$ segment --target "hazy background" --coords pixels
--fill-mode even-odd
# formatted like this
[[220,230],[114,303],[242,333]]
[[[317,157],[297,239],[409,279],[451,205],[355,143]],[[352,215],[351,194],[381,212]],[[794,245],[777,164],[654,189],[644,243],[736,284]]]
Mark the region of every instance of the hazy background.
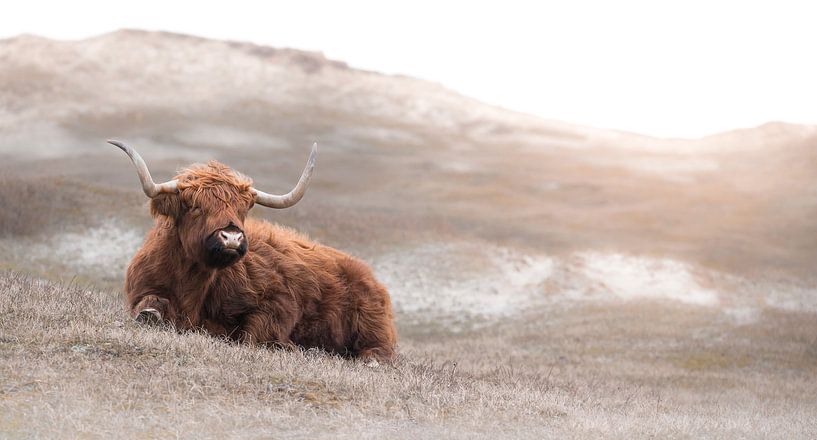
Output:
[[285,4],[279,2],[145,1],[136,3],[81,0],[69,3],[34,1],[19,3],[0,16],[0,38],[27,32],[59,39],[81,39],[122,28],[174,31],[219,39],[247,41],[265,45],[321,51],[330,58],[343,60],[356,68],[407,75],[433,81],[483,101],[546,118],[665,137],[697,137],[774,121],[817,124],[813,103],[817,101],[817,58],[810,56],[817,33],[812,19],[817,12],[813,3],[802,1],[692,1],[673,3],[628,0],[616,2],[595,1],[547,2],[516,1],[463,3],[425,1],[397,2],[359,1],[348,2],[308,1]]
[[[34,2],[0,17],[0,133],[0,436],[179,437],[506,438],[814,438],[817,431],[817,141],[812,30],[808,8],[799,4],[654,6],[577,3],[564,9],[517,4],[459,7],[409,2],[393,10],[371,2],[347,8],[310,2],[292,9],[235,2],[223,7],[194,3],[59,6]],[[250,176],[265,192],[286,193],[298,179],[313,140],[320,144],[316,172],[306,197],[291,210],[253,209],[250,215],[295,228],[316,240],[366,260],[392,296],[400,339],[400,362],[378,369],[316,353],[289,353],[238,346],[205,337],[137,326],[126,317],[121,295],[124,271],[152,222],[132,164],[107,138],[123,140],[141,152],[157,181],[171,178],[178,168],[214,158]]]

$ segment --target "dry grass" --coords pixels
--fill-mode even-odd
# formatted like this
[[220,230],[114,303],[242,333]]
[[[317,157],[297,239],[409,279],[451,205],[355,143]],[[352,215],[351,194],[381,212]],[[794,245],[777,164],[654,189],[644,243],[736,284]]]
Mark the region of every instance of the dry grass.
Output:
[[118,299],[109,294],[38,282],[8,274],[0,280],[0,335],[2,359],[2,432],[6,435],[64,436],[180,436],[188,438],[235,436],[296,435],[324,433],[340,436],[374,435],[385,428],[398,435],[406,425],[444,432],[447,423],[475,423],[486,428],[497,422],[483,419],[499,407],[483,405],[484,401],[526,403],[519,414],[505,414],[512,417],[553,416],[562,413],[546,395],[549,388],[545,382],[503,390],[487,381],[476,381],[450,368],[403,360],[394,366],[369,367],[316,352],[277,352],[229,343],[199,334],[176,334],[169,330],[141,328],[126,319]]
[[[815,129],[774,125],[695,141],[663,141],[542,121],[483,105],[416,80],[324,66],[307,74],[302,63],[283,52],[260,58],[255,47],[126,31],[72,44],[25,38],[0,42],[7,63],[0,64],[0,100],[11,109],[0,122],[0,281],[0,437],[125,438],[321,437],[326,438],[817,438],[817,304],[814,299],[817,228]],[[253,177],[260,189],[284,191],[296,181],[313,138],[322,148],[308,197],[291,210],[255,210],[253,214],[297,228],[326,244],[356,254],[377,266],[387,259],[398,276],[386,281],[398,304],[421,299],[444,312],[442,317],[398,309],[402,359],[396,365],[371,368],[316,352],[280,352],[232,344],[202,335],[136,326],[125,317],[118,293],[126,265],[151,222],[131,166],[121,152],[103,142],[110,135],[132,142],[148,162],[156,180],[191,162],[218,159]],[[575,258],[587,252],[689,262],[695,283],[658,270],[639,275],[648,280],[644,290],[713,288],[719,301],[708,305],[681,305],[649,290],[633,300],[615,299],[617,268],[607,268],[604,279],[587,279]],[[496,305],[498,299],[524,293],[524,306],[486,321],[466,322],[444,303],[461,300],[485,311]],[[501,286],[525,279],[512,267],[527,256],[552,258],[560,265],[551,276],[537,271],[537,282],[506,293]],[[504,269],[480,264],[502,247],[521,257]],[[71,286],[42,280],[75,280]],[[464,242],[467,252],[448,251]]]
[[64,216],[73,218],[84,215],[77,203],[76,194],[70,191],[55,191],[60,182],[51,179],[40,181],[33,179],[20,179],[9,176],[0,178],[0,206],[8,208],[0,210],[0,236],[7,235],[15,236],[36,234],[47,228],[52,227],[64,221]]
[[[773,310],[759,299],[757,320],[737,326],[715,308],[676,307],[663,302],[601,303],[560,303],[523,309],[518,316],[459,333],[449,321],[414,324],[410,315],[398,315],[403,359],[396,365],[374,369],[319,353],[277,352],[230,344],[201,335],[138,327],[126,319],[116,294],[37,281],[9,272],[0,277],[0,437],[165,437],[202,438],[206,437],[583,438],[710,437],[813,438],[816,432],[817,321],[813,312]],[[466,242],[562,257],[574,250],[607,250],[673,257],[747,277],[782,266],[783,280],[807,286],[814,254],[812,213],[811,194],[749,182],[739,191],[732,186],[755,165],[738,166],[682,184],[608,165],[638,154],[598,153],[589,165],[584,152],[543,150],[531,153],[495,154],[487,144],[466,160],[475,170],[452,172],[427,165],[445,160],[447,152],[410,151],[353,155],[327,148],[309,198],[292,210],[254,212],[305,231],[323,242],[376,261],[376,257],[429,243]],[[48,163],[20,155],[20,165],[2,164],[5,177],[11,169],[25,175],[4,186],[0,231],[0,266],[54,280],[77,278],[80,282],[116,289],[133,248],[121,247],[115,255],[102,254],[94,266],[73,265],[88,248],[70,248],[87,235],[106,250],[119,235],[142,234],[150,222],[129,164],[114,152]],[[284,188],[304,157],[291,151],[271,173],[260,149],[216,156],[253,176],[263,188]],[[170,176],[175,164],[154,148],[146,153],[157,176]],[[781,222],[776,208],[766,200],[790,200],[782,233],[769,234]],[[417,274],[429,262],[398,255],[404,271]],[[100,238],[101,217],[126,226]],[[791,184],[777,168],[771,182]],[[571,286],[553,285],[546,293],[559,294]]]
[[139,199],[130,194],[126,194],[97,185],[89,185],[90,182],[57,176],[25,176],[4,170],[0,182],[0,206],[5,208],[0,210],[0,239],[10,237],[18,239],[22,236],[41,235],[45,232],[59,230],[67,226],[88,226],[95,220],[105,215],[98,212],[99,207],[105,206],[112,212],[135,212],[132,202]]
[[[779,353],[782,358],[761,360],[715,344],[690,354],[684,343],[672,350],[649,347],[651,338],[644,338],[627,352],[621,345],[628,332],[641,331],[625,325],[614,348],[587,336],[616,326],[606,321],[587,328],[587,322],[556,321],[567,331],[548,327],[517,326],[435,341],[405,340],[400,362],[375,368],[316,352],[284,352],[233,344],[200,334],[141,327],[126,319],[117,295],[34,280],[15,273],[0,275],[0,437],[124,438],[323,437],[451,438],[634,437],[729,437],[808,438],[817,432],[813,379],[815,355],[797,345],[803,365],[782,365],[795,359],[787,349]],[[624,314],[619,311],[591,311],[584,315],[600,321]],[[673,315],[652,330],[669,331]],[[535,335],[547,331],[546,340]],[[699,326],[699,321],[680,325]]]

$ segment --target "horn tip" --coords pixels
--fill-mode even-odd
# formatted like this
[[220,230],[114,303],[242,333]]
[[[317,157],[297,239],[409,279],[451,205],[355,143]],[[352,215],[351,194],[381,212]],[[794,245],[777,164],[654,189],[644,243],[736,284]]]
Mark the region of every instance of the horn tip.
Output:
[[108,139],[107,142],[108,143],[117,147],[126,152],[130,149],[123,143],[119,141],[111,139]]

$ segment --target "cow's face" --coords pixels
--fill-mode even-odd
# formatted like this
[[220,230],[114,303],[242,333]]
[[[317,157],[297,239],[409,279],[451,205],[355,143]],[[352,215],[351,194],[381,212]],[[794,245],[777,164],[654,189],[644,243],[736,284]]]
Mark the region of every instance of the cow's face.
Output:
[[306,190],[314,170],[318,143],[313,144],[307,164],[297,184],[289,193],[282,195],[269,194],[252,187],[250,179],[215,161],[211,161],[206,165],[195,165],[183,171],[172,180],[159,184],[154,182],[144,161],[136,151],[119,141],[107,141],[125,152],[134,164],[145,195],[151,198],[151,213],[165,220],[162,226],[172,228],[179,238],[184,257],[194,262],[217,268],[226,267],[238,261],[248,252],[248,242],[244,234],[244,221],[249,210],[254,203],[271,208],[280,209],[291,207],[300,201]]
[[151,210],[154,215],[166,216],[172,221],[180,240],[182,249],[186,257],[209,267],[222,268],[232,265],[241,259],[248,251],[248,241],[244,233],[244,221],[254,202],[250,179],[233,171],[218,162],[212,161],[205,165],[200,165],[189,168],[178,175],[178,193],[163,193],[152,199]]

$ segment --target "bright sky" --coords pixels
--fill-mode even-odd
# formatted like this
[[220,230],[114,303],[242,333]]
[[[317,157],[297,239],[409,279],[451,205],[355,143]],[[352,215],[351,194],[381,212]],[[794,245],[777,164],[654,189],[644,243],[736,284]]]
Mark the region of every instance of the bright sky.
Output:
[[0,21],[0,37],[31,33],[59,39],[80,39],[125,27],[180,32],[220,39],[243,40],[268,45],[321,51],[354,67],[431,79],[479,100],[548,118],[605,128],[614,128],[665,137],[695,137],[735,128],[754,126],[773,120],[817,125],[817,2],[764,1],[569,1],[551,2],[502,0],[493,2],[413,1],[321,1],[253,2],[234,0],[225,2],[149,0],[123,2],[78,0],[49,2],[30,0],[4,6]]

